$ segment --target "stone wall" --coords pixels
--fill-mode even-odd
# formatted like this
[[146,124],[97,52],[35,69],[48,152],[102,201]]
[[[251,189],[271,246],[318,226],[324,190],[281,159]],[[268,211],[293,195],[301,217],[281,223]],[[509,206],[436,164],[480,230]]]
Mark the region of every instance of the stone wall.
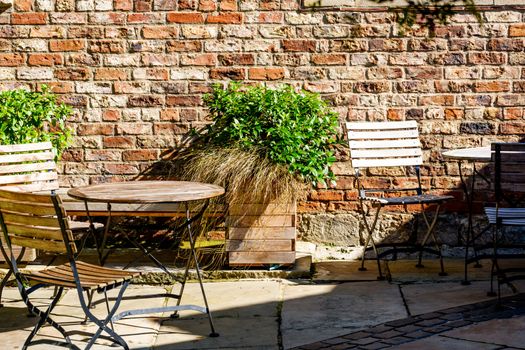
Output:
[[[61,161],[61,181],[64,186],[76,186],[113,179],[134,178],[161,158],[166,149],[178,146],[186,133],[207,123],[203,99],[211,84],[232,79],[273,85],[285,82],[324,95],[340,113],[342,120],[397,120],[414,119],[419,121],[427,166],[423,170],[425,187],[461,197],[457,164],[442,161],[441,149],[485,145],[494,140],[517,141],[525,132],[524,114],[525,92],[524,12],[519,8],[492,9],[483,13],[485,24],[481,28],[470,15],[457,15],[449,26],[437,28],[436,38],[429,38],[425,30],[400,31],[394,23],[392,14],[385,12],[326,10],[303,10],[298,0],[116,0],[15,0],[12,8],[0,16],[0,88],[51,86],[76,112],[69,124],[76,131],[75,143]],[[303,220],[301,231],[306,239],[340,242],[356,242],[356,198],[351,169],[344,151],[341,161],[333,167],[339,178],[336,187],[315,189],[299,207]],[[448,207],[452,220],[447,222],[449,231],[457,230],[456,210],[464,210],[464,204],[458,201]],[[395,173],[375,172],[377,182],[391,181]],[[397,223],[411,221],[409,212],[392,218]],[[489,199],[486,191],[477,200]]]

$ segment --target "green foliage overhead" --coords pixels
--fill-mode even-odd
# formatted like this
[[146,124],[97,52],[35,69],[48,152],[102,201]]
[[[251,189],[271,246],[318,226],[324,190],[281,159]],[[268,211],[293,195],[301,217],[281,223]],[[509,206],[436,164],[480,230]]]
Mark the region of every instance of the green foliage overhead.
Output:
[[212,94],[208,95],[205,100],[210,110],[213,123],[208,129],[206,140],[209,144],[222,147],[238,147],[244,150],[256,150],[273,163],[285,165],[291,173],[298,175],[308,182],[317,183],[335,179],[330,167],[336,159],[330,146],[335,143],[338,124],[338,116],[318,94],[303,92],[297,93],[290,85],[274,89],[263,86],[242,86],[236,83],[232,83],[225,89],[219,86],[215,86]]
[[50,141],[55,149],[58,157],[68,145],[71,139],[71,130],[65,125],[66,119],[72,112],[71,107],[57,103],[55,95],[50,92],[48,88],[44,86],[41,92],[34,92],[23,89],[4,91],[0,93],[0,144],[20,144],[37,142]]
[[[444,25],[448,23],[448,19],[455,14],[458,13],[457,8],[464,7],[467,12],[473,14],[481,24],[482,19],[480,14],[476,7],[475,0],[405,0],[407,6],[401,6],[394,10],[398,13],[397,22],[404,27],[409,27],[418,24],[429,29],[431,34],[433,34],[438,23]],[[379,4],[394,2],[395,0],[371,0]]]

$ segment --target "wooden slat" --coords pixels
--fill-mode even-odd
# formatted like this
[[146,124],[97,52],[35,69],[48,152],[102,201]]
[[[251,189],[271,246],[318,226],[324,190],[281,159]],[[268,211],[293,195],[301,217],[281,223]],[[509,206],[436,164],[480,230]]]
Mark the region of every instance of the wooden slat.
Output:
[[294,226],[294,217],[290,215],[261,216],[247,216],[228,216],[226,219],[226,225],[233,227],[289,227]]
[[358,150],[351,150],[351,158],[387,158],[394,157],[398,158],[407,157],[418,157],[422,156],[422,152],[420,148],[395,148],[390,149],[378,149],[372,150],[374,149]]
[[[4,222],[12,224],[21,224],[29,226],[35,226],[56,228],[60,227],[58,219],[55,217],[49,217],[16,213],[4,211],[3,214]],[[28,213],[32,212],[32,210],[29,210]]]
[[[22,225],[6,224],[9,234],[26,237],[30,238],[33,237],[41,239],[47,239],[59,241],[63,239],[61,230],[59,229],[48,228]],[[64,245],[64,243],[61,244]]]
[[399,122],[347,122],[346,125],[347,130],[389,130],[402,129],[417,128],[417,121],[401,121]]
[[43,250],[60,253],[67,253],[66,247],[63,241],[55,241],[29,238],[17,236],[10,236],[12,244],[19,246],[21,246]]
[[21,192],[11,191],[5,191],[6,187],[0,187],[0,198],[3,198],[18,202],[39,203],[44,203],[53,204],[51,197],[47,195],[34,194]]
[[52,146],[51,142],[46,141],[46,142],[31,143],[25,144],[4,145],[0,145],[0,153],[9,153],[22,152],[33,151],[52,150]]
[[20,163],[29,162],[42,161],[53,160],[54,156],[52,152],[41,152],[37,153],[16,154],[0,155],[0,163]]
[[24,202],[18,201],[0,201],[0,209],[10,211],[26,212],[31,207],[31,212],[37,215],[54,215],[56,214],[54,206],[51,204],[44,204],[40,203],[38,206],[33,203]]
[[295,252],[230,252],[228,255],[229,264],[232,265],[260,264],[290,264],[295,263]]
[[57,180],[58,176],[56,172],[48,171],[50,172],[40,172],[25,174],[12,175],[8,175],[0,176],[0,185],[7,184],[12,184],[32,182],[44,181]]
[[500,187],[502,191],[515,192],[520,192],[525,193],[525,183],[502,183],[501,182]]
[[413,129],[409,130],[403,130],[381,131],[348,131],[348,140],[368,140],[391,139],[408,139],[412,138],[415,139],[419,137],[417,129]]
[[43,162],[29,163],[24,164],[8,165],[0,165],[0,174],[6,174],[23,173],[28,172],[43,171],[56,170],[56,166],[55,162],[51,161],[47,161]]
[[228,237],[230,239],[267,239],[265,240],[274,239],[295,239],[296,235],[296,231],[295,227],[273,227],[259,228],[255,227],[251,228],[247,228],[229,227],[227,231]]
[[415,157],[413,158],[401,158],[379,159],[352,159],[352,165],[354,168],[369,167],[383,167],[406,166],[413,166],[422,164],[422,157]]
[[231,252],[235,251],[264,252],[270,251],[272,252],[291,251],[293,247],[292,240],[226,240],[226,251]]
[[229,215],[236,216],[240,216],[248,214],[253,215],[287,215],[294,214],[295,205],[291,203],[289,204],[248,204],[242,203],[244,204],[231,204],[228,208]]
[[377,140],[373,141],[363,140],[356,141],[350,140],[349,143],[350,149],[372,149],[395,148],[401,148],[420,147],[420,143],[419,139],[401,139],[397,140]]
[[525,169],[520,173],[502,173],[501,176],[501,180],[502,182],[515,183],[525,183]]
[[58,189],[59,185],[58,181],[54,180],[55,181],[44,182],[40,182],[28,184],[18,185],[9,185],[1,186],[0,189],[2,189],[19,192],[24,192],[49,191]]

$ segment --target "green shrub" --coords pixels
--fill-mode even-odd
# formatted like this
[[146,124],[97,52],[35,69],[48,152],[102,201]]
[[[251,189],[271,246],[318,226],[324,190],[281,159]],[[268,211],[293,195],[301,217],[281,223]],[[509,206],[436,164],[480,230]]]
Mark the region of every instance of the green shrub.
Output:
[[50,141],[55,149],[58,157],[68,145],[71,139],[71,130],[65,125],[66,119],[72,112],[71,107],[57,103],[55,95],[49,91],[48,87],[43,87],[42,92],[34,92],[21,89],[0,92],[0,144],[19,144],[37,142]]
[[206,96],[205,100],[209,108],[213,122],[207,130],[206,141],[211,145],[222,147],[230,147],[234,146],[247,151],[257,150],[260,154],[274,163],[285,165],[291,173],[299,175],[306,181],[316,183],[335,179],[329,167],[336,160],[330,146],[335,143],[338,124],[338,116],[318,94],[303,92],[297,93],[290,85],[274,89],[263,86],[242,86],[234,82],[225,89],[219,86],[215,86],[212,94]]

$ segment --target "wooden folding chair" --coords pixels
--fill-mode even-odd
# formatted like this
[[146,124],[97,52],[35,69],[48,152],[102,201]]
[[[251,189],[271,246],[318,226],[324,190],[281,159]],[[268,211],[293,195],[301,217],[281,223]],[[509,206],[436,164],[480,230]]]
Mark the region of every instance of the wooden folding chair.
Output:
[[[40,142],[36,143],[7,145],[0,145],[0,189],[15,191],[37,193],[58,193],[60,189],[58,179],[57,166],[54,160],[55,156],[51,142]],[[86,239],[98,229],[102,228],[103,224],[95,223],[90,228],[90,223],[78,221],[70,220],[70,228],[74,235],[74,239],[80,243],[79,253],[84,246]],[[10,270],[4,277],[0,283],[0,307],[2,307],[1,303],[3,290],[8,281],[11,276]],[[23,247],[18,255],[18,261],[22,260],[26,249]],[[96,241],[96,237],[92,238]]]
[[[422,162],[422,153],[419,138],[418,127],[416,121],[404,121],[402,122],[347,122],[346,126],[350,150],[351,162],[354,169],[358,191],[359,206],[364,228],[367,234],[364,246],[360,270],[365,270],[365,255],[370,243],[374,251],[378,267],[379,274],[378,279],[384,279],[381,269],[380,258],[398,252],[420,252],[417,267],[422,267],[422,255],[424,251],[438,255],[440,260],[441,275],[445,275],[441,248],[435,235],[434,229],[442,203],[454,198],[450,196],[424,194],[421,184],[420,169]],[[420,244],[416,242],[411,246],[396,244],[379,245],[375,243],[373,235],[378,225],[381,209],[387,206],[398,205],[405,205],[421,204],[423,218],[427,227],[427,229]],[[379,167],[404,167],[406,175],[409,167],[413,167],[417,181],[415,187],[405,188],[401,187],[375,188],[367,188],[362,178],[367,169]],[[426,215],[424,206],[429,204],[436,205],[434,215],[431,219]],[[368,212],[365,207],[366,202],[375,210],[371,223],[367,220]],[[389,246],[394,248],[380,253],[377,249],[381,246]],[[434,242],[435,250],[426,246],[430,236]],[[408,194],[403,196],[393,196],[400,192]]]
[[[89,341],[86,350],[92,347],[102,332],[106,332],[114,343],[128,350],[128,345],[112,328],[112,322],[119,318],[114,316],[122,299],[123,294],[131,279],[141,273],[100,267],[75,260],[77,249],[65,210],[59,197],[54,194],[48,195],[33,194],[0,190],[0,225],[9,252],[2,247],[2,252],[9,263],[18,285],[21,296],[30,311],[40,319],[24,343],[23,350],[28,347],[39,330],[44,324],[49,324],[61,333],[69,347],[79,349],[72,342],[64,328],[51,318],[51,313],[62,295],[64,288],[76,289],[82,310],[90,321],[94,322],[99,328]],[[69,263],[36,272],[23,273],[18,269],[17,262],[12,249],[13,245],[57,253],[67,254]],[[84,292],[95,292],[104,293],[108,312],[107,318],[101,320],[94,316],[89,309],[89,303],[84,296]],[[35,306],[29,298],[32,293],[43,286],[52,286],[57,287],[58,291],[45,311]],[[119,287],[120,289],[114,305],[110,309],[106,291]]]
[[520,227],[525,227],[525,143],[493,143],[491,147],[494,164],[494,178],[493,182],[495,195],[495,205],[485,207],[486,216],[493,229],[493,251],[490,295],[494,295],[493,286],[493,279],[497,276],[498,288],[497,294],[499,300],[501,296],[501,284],[507,284],[515,291],[512,281],[525,278],[525,267],[501,267],[499,263],[501,259],[525,258],[525,254],[500,254],[500,248],[524,248],[522,244],[505,244],[505,227],[509,226]]

